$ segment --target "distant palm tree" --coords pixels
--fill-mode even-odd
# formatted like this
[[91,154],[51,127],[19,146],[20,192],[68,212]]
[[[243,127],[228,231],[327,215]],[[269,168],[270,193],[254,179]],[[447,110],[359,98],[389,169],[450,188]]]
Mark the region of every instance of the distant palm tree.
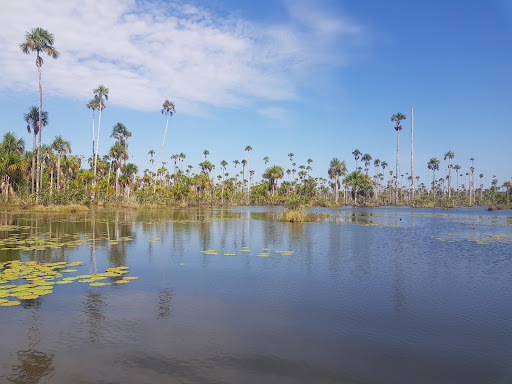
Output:
[[449,163],[448,167],[449,171],[448,182],[448,197],[450,200],[451,196],[451,171],[452,167],[451,160],[453,160],[454,156],[454,152],[452,151],[448,151],[448,152],[444,154],[444,160],[447,160],[448,158]]
[[60,179],[61,177],[61,160],[65,155],[67,153],[71,153],[71,149],[69,141],[64,140],[60,135],[55,137],[55,139],[51,145],[51,148],[56,151],[58,155],[57,166],[57,190],[61,189]]
[[263,159],[265,163],[265,167],[266,166],[269,160],[269,157],[267,156],[266,155]]
[[454,164],[453,169],[455,169],[457,177],[457,191],[459,191],[459,171],[461,168],[461,166],[459,165],[455,165]]
[[[125,149],[125,153],[128,154],[127,147],[127,141],[128,137],[131,137],[131,133],[123,123],[118,122],[113,128],[113,130],[111,136],[112,137],[118,140],[118,142],[124,145]],[[126,156],[124,161],[124,165],[126,165],[127,160],[128,156]]]
[[97,166],[97,162],[99,143],[100,136],[101,118],[102,110],[106,108],[106,106],[103,99],[108,100],[109,89],[103,86],[104,85],[99,85],[98,88],[94,89],[93,92],[98,103],[99,116],[98,129],[98,133],[97,137],[95,154],[94,161],[94,172],[93,181],[95,186],[96,180]]
[[223,205],[224,191],[224,180],[226,168],[228,164],[227,161],[223,160],[222,160],[220,164],[221,164],[222,176],[222,184],[221,199]]
[[[248,181],[249,179],[248,188],[248,195],[249,193],[250,195],[251,183],[250,170],[249,155],[252,148],[251,146],[246,146],[245,151],[249,152],[248,153],[247,163],[248,173]],[[248,196],[249,199],[249,195]]]
[[430,168],[433,172],[433,176],[432,187],[433,197],[435,197],[435,171],[438,170],[439,170],[439,165],[440,161],[436,158],[435,157],[430,159],[427,165],[429,170]]
[[203,153],[204,157],[205,155],[205,159],[206,161],[208,154],[209,156],[209,151],[208,150],[204,150]]
[[330,162],[330,166],[328,170],[328,173],[331,179],[335,179],[335,204],[339,204],[338,203],[339,177],[345,175],[347,171],[345,161],[341,161],[337,158],[333,158]]
[[[158,169],[160,162],[162,152],[168,127],[168,125],[169,117],[173,115],[175,112],[175,106],[173,102],[168,100],[165,100],[161,112],[166,115],[166,126],[163,138],[161,149],[157,163],[157,175],[158,173]],[[156,191],[156,176],[155,174],[154,185],[154,194]]]
[[121,162],[127,155],[124,147],[121,143],[117,142],[110,148],[109,155],[114,161],[114,167],[116,171],[116,188],[115,186],[116,193],[116,197],[119,196],[119,179],[121,167],[122,166]]
[[264,178],[269,180],[269,190],[274,196],[277,189],[277,179],[281,179],[284,175],[283,168],[280,166],[274,165],[274,166],[267,168],[262,176]]
[[398,202],[398,186],[399,164],[399,133],[402,129],[402,127],[400,123],[400,121],[406,119],[405,115],[401,113],[397,113],[391,117],[391,121],[395,121],[396,123],[395,128],[394,126],[396,133],[397,131],[397,147],[396,168],[396,173],[395,190],[396,188],[395,194],[396,192],[395,199],[395,204],[399,203]]
[[352,153],[354,156],[356,163],[356,172],[358,168],[358,160],[362,154],[358,149],[355,149]]
[[42,89],[41,68],[43,64],[43,59],[41,56],[41,52],[55,59],[59,57],[60,53],[53,47],[54,41],[54,35],[50,33],[46,30],[38,27],[39,28],[34,28],[25,34],[25,41],[19,45],[22,52],[28,54],[36,52],[36,66],[38,70],[39,82],[39,138],[37,152],[37,162],[36,189],[36,193],[39,189],[39,168],[41,160],[41,155],[40,151],[41,147],[42,117]]
[[361,159],[365,164],[365,170],[367,176],[368,174],[369,166],[372,159],[371,155],[367,154],[364,154]]
[[96,98],[92,99],[86,104],[87,108],[92,109],[93,114],[92,129],[92,157],[94,160],[95,148],[94,144],[95,142],[95,110],[99,108],[99,102]]
[[151,149],[148,153],[150,156],[150,171],[152,174],[152,166],[154,161],[153,157],[155,153],[155,151]]
[[36,159],[36,138],[39,132],[39,127],[42,123],[43,128],[48,125],[48,112],[42,111],[40,115],[38,108],[36,106],[32,106],[28,113],[24,114],[24,119],[27,124],[27,130],[30,135],[32,129],[34,135],[33,140],[32,165],[31,170],[32,188],[31,192],[34,193],[35,189],[35,181]]

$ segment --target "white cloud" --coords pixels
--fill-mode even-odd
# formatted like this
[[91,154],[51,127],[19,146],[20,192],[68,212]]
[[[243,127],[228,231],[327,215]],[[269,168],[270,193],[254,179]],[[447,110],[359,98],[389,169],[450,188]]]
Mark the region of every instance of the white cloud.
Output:
[[290,112],[287,110],[283,108],[275,107],[268,107],[270,108],[266,108],[258,110],[258,112],[262,115],[274,120],[278,120],[281,121],[286,122],[290,121],[291,117]]
[[110,88],[111,103],[139,110],[155,110],[167,98],[175,102],[180,113],[197,113],[201,106],[212,107],[234,107],[251,104],[254,100],[271,101],[293,100],[300,97],[297,82],[316,65],[332,62],[340,64],[348,52],[338,44],[341,38],[357,38],[361,33],[360,28],[346,21],[309,9],[307,16],[300,9],[301,5],[290,6],[290,20],[274,25],[262,25],[233,16],[219,17],[207,9],[177,2],[114,0],[101,2],[94,0],[77,1],[55,0],[48,2],[28,0],[17,0],[3,4],[0,22],[4,31],[0,37],[0,60],[3,64],[0,79],[1,89],[33,90],[37,78],[34,56],[23,55],[18,48],[27,30],[37,26],[47,29],[55,35],[55,47],[62,53],[58,61],[46,57],[43,69],[43,86],[46,93],[87,101],[92,95],[92,89],[101,83]]

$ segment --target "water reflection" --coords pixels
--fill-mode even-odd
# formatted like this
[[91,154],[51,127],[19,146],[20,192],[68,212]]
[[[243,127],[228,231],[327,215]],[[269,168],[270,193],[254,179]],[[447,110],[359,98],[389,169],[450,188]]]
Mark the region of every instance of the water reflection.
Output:
[[42,339],[42,336],[39,329],[40,317],[39,311],[40,305],[39,300],[28,303],[24,303],[24,307],[30,310],[30,318],[27,330],[28,349],[20,350],[16,352],[17,362],[11,366],[11,371],[7,378],[10,383],[21,384],[35,384],[40,382],[40,380],[49,374],[54,370],[54,354],[43,352],[37,349]]

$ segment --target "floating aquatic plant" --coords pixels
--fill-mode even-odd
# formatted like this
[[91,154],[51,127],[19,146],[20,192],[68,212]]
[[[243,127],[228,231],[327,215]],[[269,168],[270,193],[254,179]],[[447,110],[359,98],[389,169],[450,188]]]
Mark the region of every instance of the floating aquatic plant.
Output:
[[110,285],[110,283],[98,282],[98,280],[104,280],[110,277],[118,277],[122,279],[113,281],[118,284],[125,284],[133,280],[139,278],[134,276],[123,277],[123,275],[129,272],[126,266],[111,268],[107,268],[105,273],[74,276],[64,278],[57,280],[63,276],[61,272],[73,273],[78,270],[66,268],[83,264],[83,262],[74,262],[70,263],[66,262],[40,263],[35,261],[23,262],[19,260],[0,263],[0,306],[15,306],[20,304],[21,301],[6,299],[8,296],[20,300],[33,300],[45,295],[53,293],[53,289],[56,284],[61,285],[74,283],[75,281],[80,282],[91,283],[89,285],[95,287]]

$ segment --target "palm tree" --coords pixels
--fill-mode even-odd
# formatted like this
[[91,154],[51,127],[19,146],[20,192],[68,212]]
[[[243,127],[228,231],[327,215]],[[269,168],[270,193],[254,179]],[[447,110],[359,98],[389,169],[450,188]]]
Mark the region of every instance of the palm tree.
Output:
[[431,158],[428,163],[427,165],[429,170],[430,168],[433,172],[433,176],[432,187],[433,196],[435,199],[435,171],[438,170],[439,170],[439,165],[440,161],[436,158]]
[[128,193],[127,197],[129,198],[131,189],[132,189],[133,183],[133,179],[137,172],[138,172],[138,168],[135,164],[131,163],[127,163],[129,164],[124,165],[121,170],[123,179],[125,180],[128,187]]
[[155,151],[151,149],[148,153],[150,156],[150,171],[152,174],[152,166],[154,161],[153,157],[155,153]]
[[[161,149],[158,160],[157,165],[157,172],[158,174],[158,169],[160,162],[161,155],[162,153],[168,126],[169,117],[173,115],[175,112],[175,106],[173,102],[166,99],[163,104],[163,109],[162,107],[161,113],[166,115],[166,126],[162,143]],[[156,176],[155,174],[154,185],[154,194],[156,191]]]
[[347,171],[345,161],[341,161],[337,158],[333,158],[330,162],[330,168],[328,169],[328,173],[331,179],[335,178],[335,204],[339,204],[338,203],[339,177],[345,175]]
[[248,177],[249,181],[248,186],[248,199],[249,197],[251,185],[250,169],[249,160],[249,155],[252,148],[251,146],[246,146],[245,151],[249,152],[248,153],[247,163],[248,173]]
[[224,180],[226,168],[228,164],[227,161],[223,160],[222,160],[220,164],[221,164],[222,176],[222,184],[221,199],[223,205],[224,189]]
[[283,168],[280,166],[274,165],[274,166],[267,168],[263,174],[262,177],[269,180],[269,190],[274,196],[277,189],[277,183],[276,181],[284,176]]
[[365,170],[367,176],[368,174],[369,166],[372,159],[371,155],[367,154],[364,154],[361,159],[365,164]]
[[362,153],[357,149],[355,149],[352,153],[354,156],[356,163],[356,172],[357,170],[357,166],[358,168],[357,164],[359,163],[357,163],[359,158]]
[[65,155],[67,153],[71,153],[71,149],[69,141],[64,140],[60,135],[55,137],[55,139],[50,147],[58,153],[57,168],[57,190],[60,190],[61,186],[60,182],[61,172],[61,160]]
[[54,41],[54,35],[48,32],[47,30],[37,27],[32,29],[25,34],[25,41],[20,44],[20,48],[24,54],[36,53],[36,66],[38,70],[39,84],[39,138],[37,151],[36,186],[36,193],[39,189],[39,167],[41,160],[40,152],[41,146],[42,116],[43,114],[42,107],[42,89],[41,68],[43,64],[43,59],[41,56],[41,52],[55,59],[59,57],[60,53],[53,47]]
[[96,184],[97,160],[98,155],[99,141],[100,136],[101,118],[102,110],[106,108],[106,106],[103,99],[108,100],[109,89],[103,86],[104,85],[100,85],[95,89],[93,91],[96,101],[97,99],[99,113],[98,132],[94,161],[94,172],[93,181],[95,186]]
[[506,188],[506,197],[507,205],[509,202],[509,192],[512,187],[512,182],[508,181],[507,181],[503,183],[503,187]]
[[483,197],[483,187],[482,178],[485,176],[482,174],[483,173],[479,174],[479,177],[481,181],[480,182],[480,198],[482,201]]
[[204,150],[203,153],[204,157],[205,155],[205,159],[206,161],[208,154],[209,156],[209,151],[208,150]]
[[361,190],[371,193],[372,189],[372,183],[370,178],[368,175],[357,172],[352,172],[344,178],[343,183],[352,187],[352,193],[354,197],[354,204],[357,204],[357,196]]
[[93,114],[92,129],[92,157],[94,160],[95,148],[94,144],[95,142],[95,110],[99,108],[99,101],[95,98],[90,100],[88,104],[86,104],[87,108],[92,109]]
[[121,167],[121,160],[125,159],[127,155],[124,147],[121,143],[117,142],[110,148],[109,155],[114,161],[114,167],[116,170],[116,197],[119,196],[119,178]]
[[30,135],[32,129],[34,134],[33,139],[32,165],[31,169],[32,187],[31,192],[34,193],[35,181],[36,157],[36,137],[39,132],[39,127],[41,124],[45,128],[48,124],[48,112],[42,111],[40,115],[38,108],[36,106],[32,106],[28,113],[24,114],[24,119],[27,124],[27,130]]
[[[132,136],[131,132],[126,128],[126,126],[122,123],[118,122],[113,128],[113,129],[112,133],[110,137],[117,139],[119,143],[123,144],[125,148],[125,153],[128,154],[127,149],[127,138]],[[124,165],[126,165],[127,157],[126,155],[124,162]]]
[[266,166],[269,160],[269,157],[267,156],[266,155],[263,159],[265,163],[265,167]]
[[457,192],[459,189],[459,171],[461,168],[461,166],[459,165],[455,165],[454,164],[453,169],[455,169],[457,177]]
[[451,161],[454,157],[454,152],[451,150],[444,154],[444,160],[447,160],[448,158],[449,163],[448,170],[449,168],[448,185],[448,198],[451,199],[451,172],[452,166]]
[[395,204],[398,204],[398,186],[399,164],[399,133],[402,129],[402,127],[400,123],[400,121],[406,119],[405,115],[401,113],[397,113],[391,117],[391,121],[396,121],[395,129],[397,132],[397,147],[396,168],[396,176],[395,187],[396,191],[395,200]]

